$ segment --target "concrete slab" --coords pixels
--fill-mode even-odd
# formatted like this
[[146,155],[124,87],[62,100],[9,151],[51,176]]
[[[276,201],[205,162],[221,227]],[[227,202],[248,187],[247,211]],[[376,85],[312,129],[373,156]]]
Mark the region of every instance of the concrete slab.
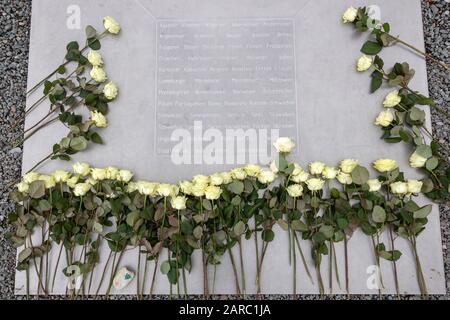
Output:
[[[380,130],[371,124],[381,108],[382,99],[388,90],[381,90],[374,95],[368,94],[369,76],[355,73],[354,65],[364,38],[340,22],[341,13],[349,6],[370,5],[372,1],[242,0],[89,0],[42,0],[33,2],[33,9],[29,71],[30,87],[53,69],[65,52],[64,44],[73,39],[83,40],[84,30],[68,28],[67,20],[73,12],[79,9],[82,29],[88,23],[100,28],[102,16],[111,15],[121,22],[123,30],[118,39],[106,38],[102,49],[108,74],[120,87],[120,96],[112,106],[109,118],[110,126],[103,131],[106,145],[93,147],[73,158],[99,167],[110,165],[131,169],[139,179],[174,182],[199,173],[209,173],[230,168],[231,164],[210,164],[203,160],[192,164],[175,164],[169,155],[171,130],[182,127],[193,130],[194,121],[202,121],[206,128],[214,126],[279,130],[279,134],[292,136],[298,143],[296,158],[304,165],[313,160],[321,160],[333,165],[343,158],[353,157],[368,166],[375,158],[388,157],[397,160],[410,177],[417,177],[417,171],[408,168],[407,160],[409,152],[404,145],[389,145],[380,140]],[[422,20],[419,0],[378,0],[375,4],[381,8],[381,19],[391,23],[394,32],[418,47],[423,48]],[[419,247],[427,283],[430,293],[445,294],[445,287],[438,207],[434,206],[427,229],[421,236]],[[288,264],[287,236],[278,230],[275,241],[270,245],[264,267],[262,285],[265,294],[291,293],[291,269]],[[367,268],[374,264],[371,245],[367,237],[357,232],[349,243],[351,293],[379,293],[366,285],[372,271]],[[27,170],[48,153],[52,144],[65,134],[65,127],[55,124],[36,135],[24,145],[23,170]],[[402,47],[394,47],[382,53],[387,65],[397,61],[408,61],[417,72],[411,86],[422,92],[427,93],[425,61]],[[401,238],[396,243],[404,254],[398,263],[401,292],[419,293],[410,247]],[[225,256],[216,283],[216,293],[234,293],[233,274],[228,260]],[[255,271],[253,241],[244,243],[248,293],[255,291],[252,275]],[[188,281],[189,293],[202,293],[202,277],[198,254]],[[318,289],[309,280],[300,264],[298,282],[299,293],[317,293]],[[383,260],[382,269],[386,293],[395,293],[391,264]],[[25,272],[16,272],[16,294],[25,294]],[[70,168],[70,163],[53,161],[40,168],[46,173],[58,168]],[[25,121],[28,127],[45,114],[48,106],[43,105]],[[136,264],[136,250],[131,250],[124,256],[121,265],[131,267]],[[159,275],[155,293],[169,293],[166,280]],[[66,280],[58,275],[54,294],[65,293]],[[337,245],[341,282],[343,277],[343,245]],[[135,281],[121,293],[135,293]],[[323,278],[327,278],[327,262],[323,262]],[[55,264],[58,248],[54,248],[51,260]],[[101,261],[106,262],[107,251],[103,249]],[[336,282],[334,293],[344,292]],[[32,290],[36,288],[36,278],[32,274]],[[225,69],[242,66],[252,70]],[[308,252],[308,242],[303,242],[304,251]],[[32,103],[39,95],[34,95],[27,103]],[[185,35],[186,42],[178,35]],[[261,48],[267,44],[274,46]]]

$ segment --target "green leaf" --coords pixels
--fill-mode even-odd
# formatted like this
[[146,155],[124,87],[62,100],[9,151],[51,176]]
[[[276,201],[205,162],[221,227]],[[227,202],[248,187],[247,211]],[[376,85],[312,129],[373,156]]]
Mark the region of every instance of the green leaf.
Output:
[[32,249],[28,247],[21,251],[18,256],[18,263],[22,263],[23,262],[30,257],[32,253]]
[[165,261],[161,264],[160,269],[161,273],[164,274],[168,274],[171,268],[170,263],[167,261]]
[[203,199],[202,204],[204,209],[210,211],[212,210],[212,205],[210,201],[206,199]]
[[[382,77],[372,75],[372,78],[370,88],[370,93],[373,93],[377,91],[381,86],[383,81]],[[378,73],[380,72],[376,71],[374,72],[378,72]]]
[[29,187],[29,191],[28,191],[31,198],[38,199],[44,196],[45,194],[45,184],[43,181],[39,180],[32,182]]
[[337,218],[337,224],[340,229],[345,229],[348,225],[349,223],[347,219],[345,218]]
[[238,236],[242,235],[245,231],[246,226],[245,225],[243,221],[239,221],[233,228],[233,232]]
[[44,199],[43,199],[39,201],[39,209],[44,212],[46,211],[50,211],[51,210],[51,206],[49,202],[50,201],[48,201]]
[[264,231],[263,229],[262,236],[261,234],[263,240],[267,242],[269,242],[273,241],[274,237],[275,237],[275,233],[270,229],[265,229]]
[[359,185],[362,185],[366,183],[369,179],[369,171],[365,168],[361,166],[357,166],[351,173],[352,178],[353,182]]
[[428,171],[432,171],[437,168],[439,164],[439,160],[435,157],[431,157],[431,158],[427,160],[426,164],[426,168]]
[[377,206],[374,206],[372,214],[372,220],[377,223],[384,223],[386,219],[386,213],[384,209],[380,206],[376,205]]
[[188,235],[192,234],[193,230],[193,228],[189,220],[184,220],[181,224],[180,226],[181,230],[184,234]]
[[432,150],[430,146],[426,145],[421,145],[417,147],[415,152],[421,156],[428,159],[428,158],[432,157]]
[[236,180],[232,182],[231,182],[227,187],[229,191],[235,194],[240,195],[244,190],[244,183],[240,181]]
[[88,44],[89,48],[91,48],[93,50],[97,50],[101,49],[101,44],[99,40],[94,38],[88,40]]
[[71,138],[70,144],[70,148],[76,151],[81,151],[86,149],[87,147],[87,141],[84,137],[80,136],[79,136],[72,139]]
[[131,227],[133,227],[138,219],[139,219],[140,215],[139,211],[133,211],[128,214],[126,218],[126,223]]
[[300,220],[295,220],[291,222],[291,226],[293,230],[304,232],[308,231],[309,230],[306,224],[304,223]]
[[78,42],[74,41],[70,42],[69,42],[66,47],[67,51],[73,50],[74,49],[78,50],[79,49],[79,45]]
[[427,205],[414,212],[413,217],[415,219],[421,219],[425,218],[431,213],[432,209],[432,205],[430,204],[428,205]]
[[200,239],[201,238],[203,234],[203,230],[201,226],[197,226],[193,231],[193,234],[196,239]]
[[319,232],[323,234],[327,239],[329,239],[333,236],[334,232],[334,230],[333,226],[326,225],[322,225],[319,230]]
[[287,229],[288,231],[288,224],[285,220],[281,219],[279,219],[278,218],[277,223],[282,229],[286,231]]
[[97,33],[96,29],[90,25],[88,25],[85,30],[86,32],[86,36],[88,39],[96,37]]
[[97,144],[103,144],[103,141],[101,137],[97,132],[93,132],[90,136],[91,141]]
[[377,42],[372,41],[368,41],[362,46],[361,51],[363,53],[369,55],[374,55],[378,54],[382,49],[382,46]]

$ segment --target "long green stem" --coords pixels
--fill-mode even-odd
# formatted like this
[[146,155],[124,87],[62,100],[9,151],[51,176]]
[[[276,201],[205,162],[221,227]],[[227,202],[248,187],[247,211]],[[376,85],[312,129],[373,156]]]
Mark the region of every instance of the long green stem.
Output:
[[425,52],[406,42],[402,40],[398,37],[396,37],[390,34],[385,32],[386,36],[387,35],[396,41],[411,49],[417,53],[429,59],[433,62],[439,65],[444,68],[448,71],[450,71],[450,67],[448,65],[441,61],[435,58],[431,55]]
[[299,250],[300,255],[302,260],[302,263],[309,278],[312,284],[314,284],[314,281],[312,276],[309,270],[308,265],[305,258],[303,251],[296,233],[294,233],[294,238],[296,243]]
[[[397,298],[400,299],[400,292],[398,276],[397,269],[396,261],[394,260],[393,259],[392,264],[393,264],[394,276],[396,290]],[[391,224],[388,225],[389,233],[390,237],[391,247],[392,252],[394,252],[395,248],[394,243],[393,229],[393,225]]]

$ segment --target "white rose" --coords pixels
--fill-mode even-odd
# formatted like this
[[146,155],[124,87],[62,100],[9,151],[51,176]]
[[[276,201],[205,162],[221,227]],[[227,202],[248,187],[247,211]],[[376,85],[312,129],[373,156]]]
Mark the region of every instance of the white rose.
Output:
[[79,177],[78,176],[75,176],[71,177],[71,178],[66,181],[68,182],[66,182],[69,187],[73,189],[73,187],[74,189],[79,180]]
[[108,167],[104,170],[106,170],[106,179],[113,180],[115,180],[117,177],[119,173],[119,169],[114,167]]
[[208,186],[205,190],[205,195],[206,199],[211,200],[217,200],[220,196],[222,192],[222,189],[216,186]]
[[293,163],[294,168],[291,175],[298,175],[302,172],[304,171],[302,167],[297,163]]
[[112,82],[110,82],[104,86],[103,91],[104,96],[109,100],[112,100],[116,98],[118,94],[118,87]]
[[93,66],[99,67],[103,65],[103,60],[101,55],[98,51],[90,50],[89,54],[88,52],[88,57],[87,57],[90,64]]
[[30,184],[35,181],[39,179],[39,173],[35,172],[32,171],[24,175],[23,180],[25,183]]
[[205,195],[206,188],[209,186],[199,183],[194,183],[192,186],[191,190],[192,194],[193,195],[197,197],[201,197]]
[[91,186],[89,183],[77,183],[73,189],[74,195],[79,197],[83,196],[90,190]]
[[107,16],[103,18],[103,23],[106,30],[110,33],[114,34],[118,34],[119,33],[121,28],[120,27],[119,23],[112,17],[111,16]]
[[157,189],[157,193],[161,196],[166,197],[173,195],[176,193],[174,188],[173,185],[169,184],[160,184]]
[[94,66],[91,70],[90,73],[91,78],[96,81],[96,82],[101,83],[105,82],[107,78],[106,74],[103,68]]
[[410,165],[413,168],[420,168],[425,166],[427,159],[428,158],[423,157],[416,152],[414,152],[410,157],[409,159]]
[[340,168],[343,173],[347,173],[348,174],[352,172],[358,165],[358,161],[353,159],[345,159],[340,162]]
[[205,186],[209,184],[210,180],[210,178],[209,176],[201,175],[197,175],[192,178],[192,181],[194,184],[203,185]]
[[29,184],[25,183],[27,182],[21,181],[20,183],[16,184],[16,187],[19,192],[24,193],[28,192],[29,188]]
[[182,210],[186,209],[186,197],[182,196],[176,196],[178,197],[171,198],[171,206],[176,210]]
[[370,57],[366,55],[363,55],[357,60],[356,69],[359,72],[363,72],[367,70],[371,67],[373,63],[373,59]]
[[53,176],[45,175],[40,175],[38,180],[40,180],[44,182],[46,190],[47,189],[49,189],[55,187],[56,184],[55,180]]
[[340,172],[337,176],[337,180],[342,184],[347,185],[352,184],[352,182],[353,182],[350,174],[344,172]]
[[231,169],[231,174],[234,179],[239,180],[243,180],[245,179],[247,175],[244,169],[240,168],[236,168],[232,170]]
[[288,193],[291,197],[296,198],[301,196],[303,192],[303,188],[301,185],[297,184],[295,184],[288,186],[286,189]]
[[100,128],[104,128],[108,126],[108,123],[105,116],[101,113],[97,111],[91,111],[91,119],[94,123],[96,127]]
[[262,170],[258,176],[258,181],[264,184],[268,184],[272,183],[275,180],[276,176],[271,170]]
[[121,181],[127,183],[131,180],[134,174],[131,171],[127,170],[121,170],[118,172],[117,179],[119,181]]
[[395,90],[387,95],[384,100],[383,102],[383,106],[386,108],[391,108],[396,106],[401,102],[401,98],[402,99],[397,90]]
[[330,167],[326,166],[323,171],[322,173],[322,177],[329,180],[335,179],[338,173],[338,170],[335,168],[334,167]]
[[89,175],[90,172],[90,168],[89,164],[85,163],[82,163],[78,162],[73,165],[73,169],[74,173],[78,174],[79,175],[84,177],[85,176]]
[[290,178],[291,181],[298,183],[302,182],[306,182],[309,178],[309,173],[305,171],[302,171],[296,175],[292,175]]
[[377,171],[382,172],[388,172],[393,170],[397,168],[398,166],[396,161],[391,159],[379,159],[373,162],[373,166]]
[[394,194],[403,195],[407,193],[408,191],[408,187],[407,183],[398,181],[400,182],[395,182],[390,185],[391,190]]
[[62,170],[55,170],[52,175],[56,183],[66,182],[69,178],[70,177],[70,173],[66,171]]
[[342,19],[343,23],[354,22],[355,18],[356,20],[358,10],[352,6],[345,11],[342,17]]
[[377,179],[371,179],[367,181],[367,183],[369,187],[369,191],[374,192],[378,191],[380,190],[382,185],[380,181]]
[[219,173],[215,173],[210,176],[210,183],[213,185],[218,186],[222,185],[223,181],[222,175]]
[[232,182],[232,177],[230,173],[228,172],[221,172],[220,174],[222,178],[223,182],[223,184],[228,184]]
[[395,116],[394,115],[390,110],[385,110],[387,111],[381,111],[375,121],[375,125],[378,125],[383,127],[387,127],[390,125],[391,125],[394,120]]
[[251,164],[244,166],[244,169],[247,175],[253,177],[257,177],[261,171],[262,170],[260,166],[252,164]]
[[158,191],[158,184],[144,181],[138,181],[136,184],[137,189],[140,194],[150,196],[155,196]]
[[279,172],[279,169],[277,165],[275,160],[273,160],[270,164],[270,166],[269,167],[272,172],[277,173]]
[[321,162],[315,161],[317,162],[314,162],[310,163],[309,167],[310,171],[311,174],[316,175],[321,175],[325,167],[325,164]]
[[306,184],[309,190],[314,191],[318,191],[322,189],[325,182],[324,180],[317,178],[313,178],[306,181]]
[[106,171],[105,169],[97,168],[92,168],[91,171],[91,176],[94,180],[99,181],[105,180],[106,178]]
[[130,182],[126,187],[126,191],[129,193],[131,193],[138,190],[138,183],[134,182]]
[[182,181],[178,183],[181,190],[181,192],[187,195],[191,195],[192,193],[192,188],[193,184],[189,181]]
[[278,153],[290,153],[295,148],[295,144],[290,138],[286,137],[281,137],[277,139],[273,144]]
[[408,193],[412,194],[416,194],[421,192],[423,184],[423,182],[416,180],[408,180],[407,183],[407,189]]

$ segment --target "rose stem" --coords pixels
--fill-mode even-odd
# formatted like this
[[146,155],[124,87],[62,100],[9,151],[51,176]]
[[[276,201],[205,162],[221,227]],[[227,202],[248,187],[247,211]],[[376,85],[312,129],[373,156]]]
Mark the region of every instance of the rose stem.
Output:
[[[400,299],[400,293],[398,277],[396,262],[393,258],[393,261],[392,261],[394,272],[395,284],[397,296],[398,299]],[[391,223],[388,226],[390,238],[391,246],[392,253],[395,249],[394,243],[393,230],[393,226]]]
[[155,257],[154,258],[155,264],[153,272],[151,285],[150,290],[150,299],[154,298],[153,297],[154,286],[156,277],[157,265],[158,267],[159,254]]
[[340,280],[338,267],[337,260],[336,250],[335,249],[334,242],[331,242],[331,244],[333,248],[333,257],[335,270],[336,278],[339,288],[341,288],[341,285]]
[[140,267],[141,253],[140,245],[138,246],[138,250],[137,271],[137,283],[136,287],[137,297],[138,301],[140,298]]
[[345,265],[345,286],[348,298],[350,297],[349,282],[349,275],[348,256],[348,243],[347,236],[348,235],[344,234],[344,247]]
[[110,291],[112,287],[114,275],[116,274],[118,266],[119,266],[120,262],[124,252],[124,249],[122,249],[120,253],[118,260],[117,258],[117,263],[115,264],[113,260],[113,266],[111,274],[111,276],[108,289],[106,295],[107,300],[109,297]]
[[148,263],[148,253],[146,253],[145,256],[144,272],[142,284],[141,293],[141,299],[143,299],[145,287],[147,277]]
[[108,266],[113,253],[110,249],[110,252],[108,258],[104,267],[100,281],[95,294],[95,297],[97,297],[99,293],[101,287],[103,283],[103,282],[106,272]]
[[295,232],[294,234],[294,238],[295,240],[300,253],[301,258],[307,274],[310,279],[311,283],[314,284],[313,278],[310,272],[303,253],[300,243],[296,234]]
[[[379,284],[381,284],[381,271],[380,266],[379,256],[377,250],[377,245],[375,244],[375,240],[373,235],[371,236],[372,242],[372,243],[374,251],[377,268],[378,268],[377,273],[377,280],[379,280],[380,283]],[[378,290],[380,298],[381,298],[381,288],[378,288]],[[380,278],[380,279],[378,279],[378,275]],[[378,285],[378,283],[376,284]]]
[[[46,293],[43,285],[41,279],[39,271],[38,273],[38,268],[35,256],[33,254],[33,261],[36,272],[37,278],[38,276],[38,282],[37,293],[38,297],[40,293],[40,286],[45,294]],[[30,245],[33,251],[34,248],[31,237],[31,234],[29,237]]]
[[330,294],[332,294],[333,288],[333,265],[332,261],[333,257],[333,252],[332,243],[330,239],[329,244],[329,284]]
[[256,259],[256,272],[255,283],[257,287],[257,293],[259,296],[260,292],[260,288],[259,279],[260,274],[259,265],[259,248],[258,241],[257,228],[257,224],[256,213],[254,216],[254,222],[255,226],[254,233],[255,253]]
[[425,280],[423,274],[422,268],[417,249],[417,245],[416,238],[413,234],[413,236],[411,236],[411,243],[413,248],[413,252],[415,257],[416,265],[416,271],[420,289],[421,291],[422,298],[427,299],[428,297],[428,293]]
[[63,241],[60,246],[60,249],[58,255],[56,264],[53,272],[52,283],[52,292],[53,292],[55,281],[56,276],[60,260],[62,252],[63,246],[64,248]]
[[241,293],[238,279],[238,275],[236,266],[234,257],[230,247],[228,246],[227,250],[229,254],[229,255],[232,265],[235,278],[236,292],[236,294],[241,295]]

